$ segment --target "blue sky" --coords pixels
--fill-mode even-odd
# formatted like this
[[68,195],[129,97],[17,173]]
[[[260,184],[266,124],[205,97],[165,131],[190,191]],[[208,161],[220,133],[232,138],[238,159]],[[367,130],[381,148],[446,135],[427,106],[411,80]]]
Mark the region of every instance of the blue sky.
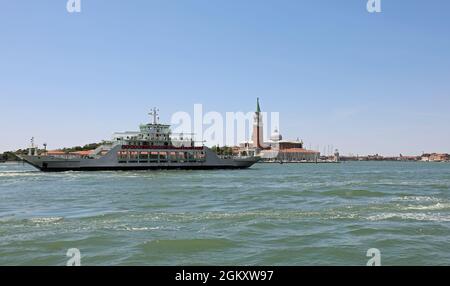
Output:
[[255,107],[255,98],[260,97],[264,111],[280,111],[281,131],[285,138],[301,138],[314,148],[332,145],[345,154],[417,154],[423,151],[450,152],[449,112],[450,102],[450,0],[382,0],[382,14],[369,14],[366,10],[366,0],[144,0],[125,1],[113,0],[82,0],[82,11],[79,15],[66,13],[66,0],[1,1],[0,5],[0,152],[27,146],[30,137],[35,136],[38,143],[48,142],[50,148],[84,144],[109,138],[114,131],[134,130],[138,124],[147,121],[149,108],[158,105],[166,122],[175,111],[193,111],[194,103],[203,103],[205,111],[252,111]]

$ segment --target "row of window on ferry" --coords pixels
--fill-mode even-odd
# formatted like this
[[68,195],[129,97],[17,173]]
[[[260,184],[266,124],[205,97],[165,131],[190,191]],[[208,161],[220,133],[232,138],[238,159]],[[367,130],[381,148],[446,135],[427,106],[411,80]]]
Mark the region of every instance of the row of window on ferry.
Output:
[[181,163],[186,162],[200,162],[205,161],[206,157],[204,152],[163,152],[131,151],[119,151],[117,154],[119,162],[148,162],[146,161],[155,162],[179,162]]

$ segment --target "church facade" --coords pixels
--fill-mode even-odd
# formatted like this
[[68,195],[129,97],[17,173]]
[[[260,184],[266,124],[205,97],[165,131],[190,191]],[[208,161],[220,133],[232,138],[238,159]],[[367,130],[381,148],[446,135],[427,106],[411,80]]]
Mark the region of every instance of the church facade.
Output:
[[284,140],[279,131],[276,128],[271,135],[268,141],[264,141],[263,130],[263,120],[259,100],[257,98],[257,106],[254,117],[253,126],[252,141],[241,143],[236,151],[242,156],[251,155],[260,156],[263,161],[270,162],[317,162],[320,157],[320,152],[305,149],[303,141],[299,140]]

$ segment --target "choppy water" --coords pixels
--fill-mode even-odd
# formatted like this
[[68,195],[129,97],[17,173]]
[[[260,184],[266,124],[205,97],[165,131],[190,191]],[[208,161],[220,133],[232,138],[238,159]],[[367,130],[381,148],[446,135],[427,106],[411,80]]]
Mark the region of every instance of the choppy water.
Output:
[[258,164],[249,170],[227,171],[159,171],[78,173],[72,172],[50,174],[37,172],[33,168],[19,164],[0,164],[0,265],[65,265],[67,248],[79,248],[84,265],[365,265],[368,259],[365,255],[368,248],[378,248],[381,252],[383,265],[450,265],[450,164],[440,163],[355,162],[339,164],[286,164],[282,165]]

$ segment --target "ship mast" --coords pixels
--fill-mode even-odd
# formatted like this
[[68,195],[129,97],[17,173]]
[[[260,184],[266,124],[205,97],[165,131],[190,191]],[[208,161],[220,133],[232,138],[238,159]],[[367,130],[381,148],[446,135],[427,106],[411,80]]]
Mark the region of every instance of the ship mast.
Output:
[[38,156],[38,146],[35,145],[35,139],[33,136],[30,141],[31,141],[31,146],[28,150],[28,155],[31,156]]
[[153,124],[157,124],[159,118],[158,116],[159,108],[158,110],[155,106],[148,115],[153,116]]

